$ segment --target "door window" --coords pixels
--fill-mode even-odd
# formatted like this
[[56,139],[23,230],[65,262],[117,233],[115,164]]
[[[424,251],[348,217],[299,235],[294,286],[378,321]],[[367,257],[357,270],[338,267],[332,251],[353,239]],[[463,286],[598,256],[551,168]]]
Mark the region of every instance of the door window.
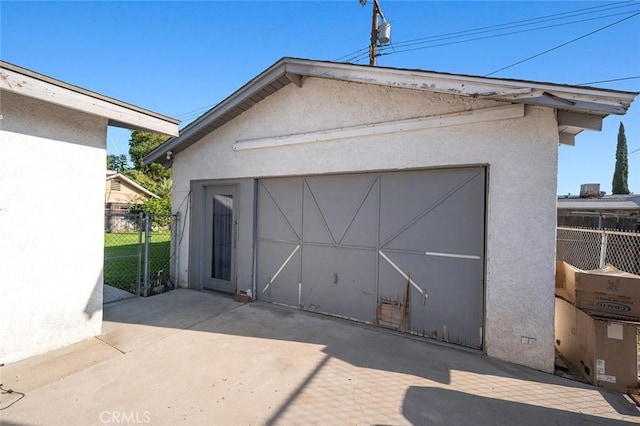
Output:
[[231,281],[232,243],[233,215],[233,195],[213,195],[213,202],[212,250],[211,269],[211,278],[227,281]]

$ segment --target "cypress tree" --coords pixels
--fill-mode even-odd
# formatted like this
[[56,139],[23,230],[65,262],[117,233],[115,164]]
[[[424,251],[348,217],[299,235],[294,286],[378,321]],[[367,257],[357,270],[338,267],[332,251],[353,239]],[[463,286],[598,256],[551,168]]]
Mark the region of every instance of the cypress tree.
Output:
[[612,185],[612,194],[629,194],[630,192],[628,188],[628,169],[627,144],[624,126],[621,121],[619,128],[617,143],[615,168]]

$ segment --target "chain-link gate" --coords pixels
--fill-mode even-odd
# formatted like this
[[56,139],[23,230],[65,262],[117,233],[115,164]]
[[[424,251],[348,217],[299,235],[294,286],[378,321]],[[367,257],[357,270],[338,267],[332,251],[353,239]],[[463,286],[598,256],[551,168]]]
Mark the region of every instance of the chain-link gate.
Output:
[[167,291],[173,288],[178,281],[177,273],[178,269],[177,251],[174,249],[177,242],[176,234],[178,229],[178,215],[165,215],[118,213],[107,212],[105,216],[105,231],[104,284],[122,290],[141,296],[147,296]]
[[608,263],[623,271],[640,275],[640,232],[627,232],[557,227],[557,243],[556,258],[584,270],[594,269],[603,267]]

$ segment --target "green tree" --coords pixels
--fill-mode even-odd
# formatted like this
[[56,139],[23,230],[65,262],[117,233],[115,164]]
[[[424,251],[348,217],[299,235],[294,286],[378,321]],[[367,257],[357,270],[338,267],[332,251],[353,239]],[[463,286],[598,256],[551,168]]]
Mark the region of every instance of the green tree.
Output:
[[128,169],[128,160],[125,154],[116,155],[112,154],[107,154],[107,170],[113,170],[120,173]]
[[628,186],[628,169],[627,144],[624,126],[621,121],[619,128],[617,142],[615,167],[612,184],[612,194],[629,194],[630,192]]
[[141,170],[133,169],[128,169],[123,172],[124,175],[142,186],[152,192],[157,193],[159,183]]
[[[133,131],[129,143],[129,153],[133,164],[133,168],[125,171],[124,174],[160,197],[159,199],[154,198],[148,199],[133,209],[134,212],[140,212],[151,213],[157,215],[171,215],[171,200],[172,178],[171,170],[158,163],[143,164],[143,160],[146,155],[165,141],[167,137],[161,135],[148,132],[138,131]],[[154,217],[154,222],[163,226],[169,223],[171,217],[167,216]]]
[[151,198],[146,200],[142,203],[134,206],[130,209],[132,213],[137,213],[141,212],[153,214],[154,215],[153,220],[154,225],[162,227],[169,225],[171,221],[171,199],[169,198]]
[[159,134],[141,131],[133,131],[129,143],[129,153],[135,169],[144,170],[150,166],[143,165],[143,158],[154,149],[167,140],[167,137]]

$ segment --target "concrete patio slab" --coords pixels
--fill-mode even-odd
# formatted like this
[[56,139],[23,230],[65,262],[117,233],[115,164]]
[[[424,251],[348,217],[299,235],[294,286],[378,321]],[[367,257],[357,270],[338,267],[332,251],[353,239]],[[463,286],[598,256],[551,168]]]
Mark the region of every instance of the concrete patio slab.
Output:
[[105,284],[103,286],[103,303],[105,304],[114,302],[130,298],[137,297],[136,295],[131,293],[109,285]]
[[195,425],[294,424],[577,424],[621,424],[640,421],[638,408],[625,396],[544,373],[487,358],[477,352],[450,347],[343,320],[261,303],[239,304],[227,296],[187,290],[178,290],[148,298],[129,299],[105,306],[103,335],[98,338],[0,368],[3,386],[27,394],[21,400],[17,394],[0,394],[0,421],[5,425],[191,424]]

